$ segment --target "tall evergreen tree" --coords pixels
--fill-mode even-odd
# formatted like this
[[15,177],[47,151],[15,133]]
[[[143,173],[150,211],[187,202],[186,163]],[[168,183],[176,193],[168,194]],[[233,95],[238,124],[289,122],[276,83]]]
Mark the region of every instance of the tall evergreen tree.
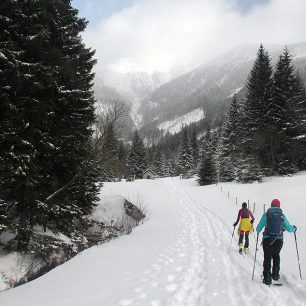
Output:
[[216,170],[213,155],[212,157],[212,153],[210,153],[205,155],[204,155],[201,160],[200,167],[198,173],[198,183],[201,185],[207,185],[211,184],[216,183],[217,179]]
[[192,153],[192,158],[194,163],[193,167],[196,168],[198,163],[199,155],[199,148],[198,144],[196,128],[193,126],[192,126],[190,134],[190,142]]
[[201,142],[200,152],[201,156],[206,155],[212,153],[213,148],[212,147],[212,133],[210,127],[208,127],[208,128],[205,135],[202,137]]
[[298,123],[297,122],[298,128],[298,132],[297,130],[298,135],[294,138],[294,142],[297,144],[298,150],[297,149],[298,157],[297,155],[298,168],[301,170],[306,170],[306,91],[304,86],[299,75],[296,75],[295,90],[296,94],[295,95],[295,100],[293,103],[295,107]]
[[[46,15],[50,14],[50,26],[56,34],[51,36],[52,49],[50,56],[58,70],[58,85],[57,89],[53,129],[50,130],[55,141],[56,153],[52,155],[53,163],[52,171],[56,174],[56,185],[59,187],[73,180],[66,195],[61,198],[60,211],[75,207],[81,211],[81,215],[89,214],[92,210],[97,197],[96,181],[99,177],[98,169],[95,169],[91,149],[88,145],[88,140],[92,133],[91,127],[94,121],[94,97],[91,89],[94,76],[92,69],[96,61],[93,59],[94,51],[84,46],[80,33],[86,29],[87,21],[78,17],[78,11],[72,8],[70,0],[58,0],[50,2],[43,2]],[[66,224],[73,224],[75,217],[74,213],[67,217],[67,213],[63,215]],[[56,215],[57,220],[60,215]]]
[[256,182],[254,181],[261,182],[262,178],[264,174],[261,166],[259,161],[255,157],[251,155],[246,155],[245,153],[243,154],[239,154],[239,163],[235,169],[235,178],[237,182],[247,183]]
[[45,60],[46,47],[50,33],[45,28],[42,10],[37,1],[21,2],[1,1],[1,13],[5,14],[1,20],[2,35],[0,39],[1,65],[1,102],[4,101],[1,124],[0,152],[1,192],[1,199],[6,211],[10,211],[17,227],[18,235],[18,249],[26,249],[30,238],[31,230],[35,224],[41,223],[41,217],[47,214],[47,207],[41,202],[50,192],[48,165],[48,153],[55,148],[49,132],[50,122],[50,114],[53,110],[50,95],[55,71],[49,67]]
[[247,84],[247,92],[244,109],[244,116],[240,119],[244,121],[243,128],[244,126],[244,140],[246,155],[254,155],[256,159],[260,160],[264,166],[268,166],[268,147],[271,140],[268,125],[267,126],[268,119],[267,117],[269,106],[271,99],[272,75],[272,69],[269,55],[262,45],[261,45],[257,53],[257,57],[249,76]]
[[190,143],[188,132],[188,130],[185,126],[182,131],[181,136],[181,140],[179,150],[179,166],[180,170],[183,175],[186,175],[189,170],[192,169],[193,165],[193,161],[192,150]]
[[106,127],[105,136],[103,140],[103,143],[100,154],[101,154],[102,163],[103,179],[106,181],[113,181],[113,180],[118,178],[119,176],[119,170],[118,141],[115,134],[113,124],[111,123]]
[[137,178],[141,178],[142,173],[146,170],[147,167],[146,154],[145,148],[142,140],[138,132],[139,131],[135,131],[133,136],[132,143],[127,159],[127,166],[126,164],[128,175],[133,176]]
[[238,156],[241,151],[241,123],[240,106],[235,95],[232,101],[227,115],[222,133],[220,144],[218,159],[219,159],[219,181],[231,181],[235,179],[236,175],[236,170],[238,166]]
[[62,231],[71,236],[78,221],[92,210],[98,191],[89,142],[94,115],[94,99],[91,90],[93,75],[91,70],[95,62],[92,58],[94,52],[84,47],[79,34],[86,26],[85,20],[77,17],[77,11],[72,8],[69,0],[41,1],[15,1],[3,0],[0,5],[1,14],[5,14],[0,20],[1,33],[0,40],[0,71],[1,75],[0,86],[0,96],[4,103],[1,107],[0,140],[0,170],[1,174],[0,193],[1,211],[10,211],[10,216],[14,219],[18,233],[18,248],[26,251],[34,226],[53,224],[53,231]]
[[178,163],[176,160],[176,158],[174,154],[172,154],[168,157],[167,164],[169,171],[169,175],[172,177],[178,174],[177,172],[178,166],[177,167]]
[[126,160],[128,152],[126,147],[122,141],[119,142],[118,150],[119,168],[119,172],[121,177],[125,174],[126,170]]
[[164,176],[163,169],[163,163],[164,165],[163,157],[160,150],[158,150],[155,155],[154,163],[153,168],[153,169],[158,176],[162,177]]
[[274,133],[273,143],[271,146],[271,154],[273,161],[274,170],[281,174],[288,174],[296,172],[298,170],[300,151],[303,150],[303,146],[299,140],[298,137],[304,129],[302,124],[304,115],[302,110],[301,105],[305,104],[305,91],[301,84],[301,82],[295,72],[293,67],[291,57],[287,49],[285,49],[283,53],[279,58],[277,62],[273,79],[273,96],[268,114],[270,118],[270,128]]

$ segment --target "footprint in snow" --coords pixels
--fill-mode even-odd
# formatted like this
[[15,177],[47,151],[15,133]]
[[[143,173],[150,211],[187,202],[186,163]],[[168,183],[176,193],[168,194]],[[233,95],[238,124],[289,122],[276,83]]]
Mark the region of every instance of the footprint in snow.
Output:
[[132,305],[134,302],[134,300],[121,300],[119,303],[119,305],[123,306]]
[[151,305],[154,306],[161,306],[161,304],[162,306],[161,301],[157,300],[153,300],[152,302],[151,300]]
[[176,276],[174,275],[169,275],[167,278],[169,282],[173,282],[176,278]]
[[171,285],[166,285],[165,288],[166,290],[171,292],[176,290],[177,289],[177,285],[175,284],[169,284]]
[[140,293],[142,294],[139,294],[138,298],[139,296],[139,299],[145,299],[149,296],[145,293]]

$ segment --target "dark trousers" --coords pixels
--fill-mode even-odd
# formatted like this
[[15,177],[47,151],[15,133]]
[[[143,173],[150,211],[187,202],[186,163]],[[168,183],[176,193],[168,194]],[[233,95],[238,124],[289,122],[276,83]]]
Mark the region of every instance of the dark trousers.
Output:
[[264,272],[263,270],[264,275],[270,274],[271,272],[271,262],[273,259],[273,263],[272,274],[279,274],[280,268],[280,252],[282,248],[283,244],[283,240],[281,239],[264,239],[263,242],[264,259],[263,264]]
[[239,237],[239,244],[242,244],[243,243],[243,239],[245,236],[245,242],[244,247],[247,248],[249,247],[249,232],[245,232],[241,231]]

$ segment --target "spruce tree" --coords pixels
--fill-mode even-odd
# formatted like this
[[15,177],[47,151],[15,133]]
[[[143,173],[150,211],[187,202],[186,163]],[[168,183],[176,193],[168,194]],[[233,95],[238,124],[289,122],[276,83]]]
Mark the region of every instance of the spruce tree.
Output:
[[50,115],[53,110],[53,102],[51,96],[53,80],[56,71],[50,68],[46,62],[45,52],[49,41],[50,32],[45,29],[44,16],[42,9],[37,1],[21,2],[1,1],[1,13],[5,14],[0,21],[1,32],[0,43],[1,78],[0,82],[1,112],[0,162],[1,182],[1,201],[6,211],[10,211],[11,217],[15,220],[18,236],[18,250],[26,250],[34,225],[42,223],[48,211],[47,207],[43,201],[51,190],[48,155],[50,151],[55,151],[55,146],[49,132],[50,122]]
[[272,75],[272,69],[269,55],[262,45],[261,45],[257,53],[257,57],[249,76],[247,84],[247,93],[243,111],[245,115],[240,119],[244,121],[243,125],[245,150],[246,155],[254,155],[255,159],[258,159],[263,166],[267,167],[269,166],[268,155],[268,151],[269,143],[271,140],[267,117],[269,106],[271,99]]
[[[93,58],[95,52],[85,46],[79,33],[85,30],[87,23],[83,18],[78,17],[78,11],[72,8],[69,0],[59,0],[50,2],[44,2],[46,12],[51,15],[51,25],[54,29],[57,35],[52,35],[52,50],[51,54],[57,54],[52,59],[54,64],[58,69],[58,90],[56,94],[54,121],[53,129],[51,129],[52,136],[56,139],[56,153],[52,155],[53,163],[53,170],[57,179],[56,185],[59,187],[66,184],[70,181],[74,180],[69,188],[69,192],[61,198],[60,211],[72,209],[76,207],[80,210],[82,215],[89,214],[92,210],[97,199],[98,188],[94,188],[99,177],[98,169],[95,169],[94,158],[90,147],[88,141],[92,134],[91,126],[94,122],[94,99],[92,89],[92,83],[94,76],[92,69],[96,61]],[[75,217],[74,213],[69,216],[63,215],[66,224],[73,224]],[[58,214],[55,218],[61,218]]]
[[241,149],[241,123],[240,106],[236,97],[234,96],[231,103],[228,113],[226,117],[224,127],[222,133],[220,144],[221,148],[220,147],[218,151],[219,167],[219,181],[231,181],[235,179],[236,174],[236,170],[235,170],[238,166],[238,156]]
[[189,170],[192,169],[193,165],[193,159],[192,150],[190,142],[187,128],[183,128],[181,135],[181,140],[179,150],[179,166],[180,170],[183,175],[186,175]]
[[172,177],[178,174],[177,171],[178,166],[177,168],[178,163],[176,161],[176,156],[175,158],[174,154],[172,154],[168,157],[167,164],[169,171],[169,175]]
[[296,75],[295,90],[295,95],[293,104],[296,111],[297,119],[297,127],[298,125],[297,136],[293,140],[297,147],[297,165],[300,170],[306,170],[306,93],[305,88],[299,75]]
[[300,156],[300,152],[303,148],[303,144],[299,140],[299,136],[303,130],[303,108],[301,105],[305,104],[305,92],[297,75],[294,70],[291,57],[287,49],[286,48],[278,60],[273,78],[273,95],[268,114],[270,119],[270,128],[273,132],[274,136],[271,146],[271,153],[273,161],[274,170],[281,174],[290,174],[296,172],[298,168]]
[[200,156],[203,157],[204,155],[211,154],[213,151],[213,146],[212,133],[210,127],[208,127],[208,128],[205,135],[202,137],[200,145]]
[[235,178],[237,182],[247,183],[251,183],[257,181],[257,182],[261,182],[262,178],[264,175],[262,168],[259,161],[254,156],[243,153],[238,155],[239,157],[239,163],[235,169]]
[[98,189],[96,168],[90,147],[91,127],[94,120],[94,98],[91,90],[93,75],[91,71],[95,62],[92,58],[94,52],[84,46],[79,33],[85,29],[87,22],[77,17],[77,11],[72,8],[69,0],[41,1],[15,1],[3,0],[0,5],[0,10],[3,15],[0,19],[1,34],[0,39],[0,70],[1,75],[0,86],[1,107],[0,140],[0,169],[1,175],[0,192],[1,211],[10,211],[10,217],[14,218],[17,230],[18,246],[19,250],[26,250],[32,234],[32,230],[35,225],[50,226],[52,230],[72,236],[83,216],[90,213],[97,198]]
[[211,153],[204,155],[201,160],[200,167],[198,173],[198,182],[201,186],[203,185],[207,185],[211,184],[216,183],[217,179],[216,171],[215,166],[214,159]]
[[128,154],[126,167],[129,176],[135,176],[136,178],[140,178],[147,167],[146,154],[145,148],[142,140],[138,132],[139,131],[135,131],[133,137],[131,147]]
[[124,141],[119,141],[118,151],[119,169],[119,173],[121,177],[125,174],[126,170],[126,163],[127,153],[128,155],[127,149],[123,142]]
[[112,181],[119,178],[119,168],[118,145],[118,141],[115,134],[113,124],[110,123],[106,128],[105,135],[103,142],[102,148],[100,153],[101,155],[102,163],[101,168],[102,166],[102,176],[104,181]]
[[192,158],[194,163],[193,167],[196,168],[198,163],[199,155],[199,148],[197,138],[197,134],[196,129],[194,126],[191,128],[190,137],[190,142],[192,153]]
[[158,176],[162,177],[164,176],[163,169],[163,157],[159,149],[158,150],[155,155],[154,164],[153,169]]

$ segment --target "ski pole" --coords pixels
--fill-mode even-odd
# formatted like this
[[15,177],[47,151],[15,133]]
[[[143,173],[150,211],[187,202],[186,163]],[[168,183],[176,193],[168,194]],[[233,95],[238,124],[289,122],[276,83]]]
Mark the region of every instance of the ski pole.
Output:
[[252,225],[252,229],[254,237],[254,241],[256,242],[255,230],[253,224]]
[[297,255],[298,262],[300,277],[302,281],[302,279],[301,269],[299,255],[297,242],[296,233],[295,231],[294,234],[295,240]]
[[228,251],[228,255],[230,252],[230,248],[232,243],[233,235],[234,237],[235,227],[236,227],[235,225],[232,233],[229,247]]
[[254,259],[253,271],[252,276],[252,282],[254,278],[255,266],[256,260],[258,243],[259,233],[257,233],[256,246],[255,254]]

